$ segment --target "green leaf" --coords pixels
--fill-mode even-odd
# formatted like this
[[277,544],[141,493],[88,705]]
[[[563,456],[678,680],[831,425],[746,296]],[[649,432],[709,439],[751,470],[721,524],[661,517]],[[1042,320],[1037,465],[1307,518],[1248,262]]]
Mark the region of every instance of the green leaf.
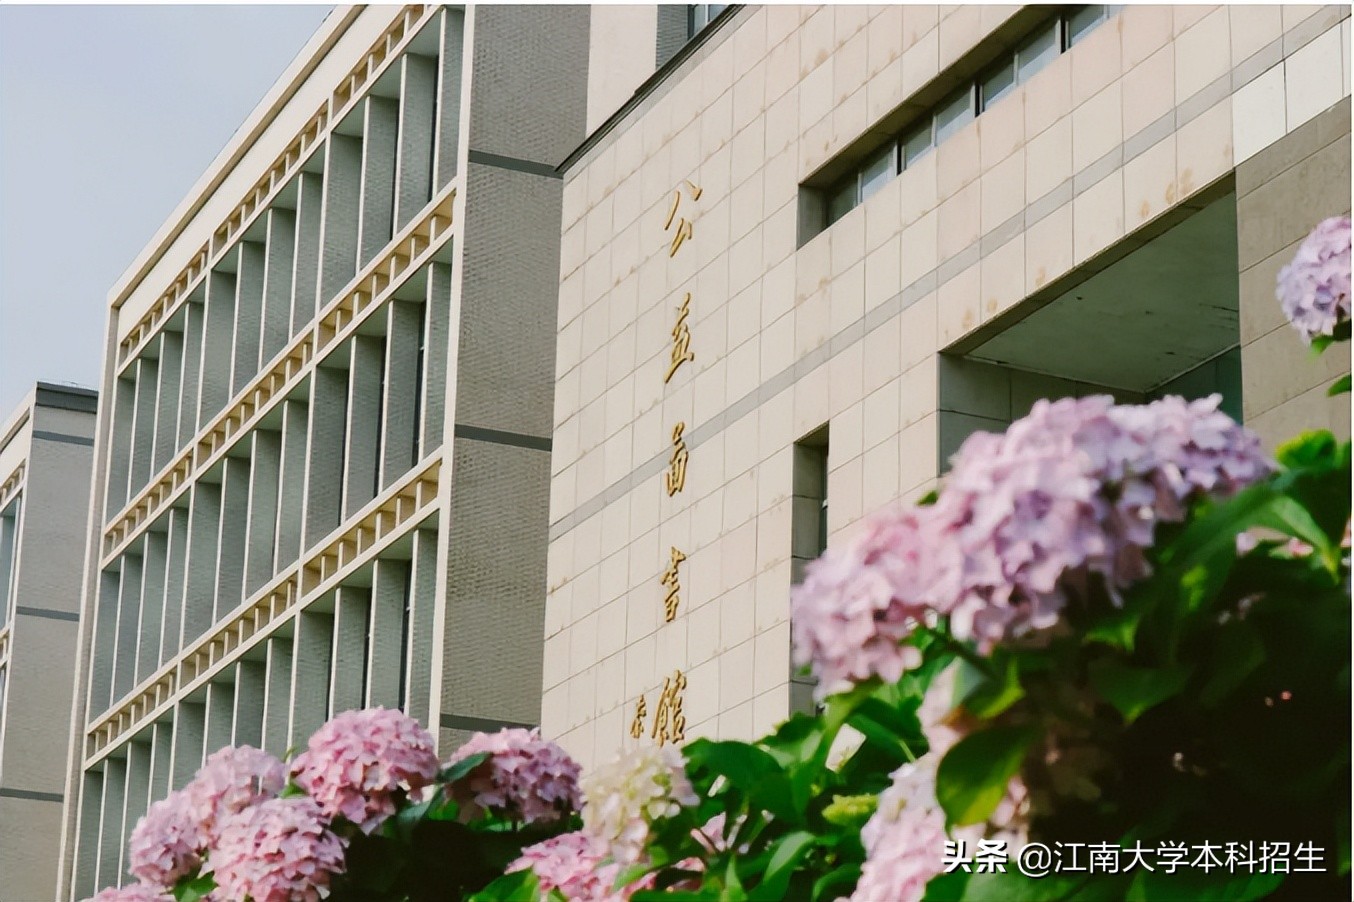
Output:
[[618,890],[646,876],[654,867],[651,862],[644,861],[620,870],[612,886],[612,890]]
[[453,783],[463,778],[490,757],[490,753],[482,752],[467,756],[448,766],[438,776],[438,782]]
[[1038,734],[1032,727],[999,727],[970,734],[952,747],[939,764],[937,774],[936,797],[947,816],[948,824],[961,826],[984,821],[991,815],[1005,794],[1011,777],[1018,771],[1028,748]]
[[1321,529],[1310,512],[1297,500],[1283,494],[1272,499],[1270,503],[1260,511],[1255,525],[1265,526],[1301,540],[1324,553],[1329,550],[1331,542],[1325,531]]
[[1329,388],[1327,394],[1332,397],[1351,392],[1351,374],[1345,374],[1337,379]]
[[1092,685],[1100,695],[1120,712],[1127,723],[1132,723],[1144,712],[1179,693],[1187,683],[1190,673],[1189,668],[1179,665],[1156,668],[1143,668],[1133,667],[1112,659],[1101,659],[1091,664],[1087,671]]
[[1237,687],[1259,666],[1264,662],[1266,655],[1264,646],[1252,625],[1244,621],[1233,620],[1217,628],[1217,640],[1212,658],[1211,675],[1200,692],[1200,702],[1207,707],[1215,706]]
[[861,867],[859,863],[852,862],[840,866],[815,881],[812,890],[812,902],[819,902],[824,899],[834,899],[840,896],[849,895],[850,891],[858,882],[861,872]]
[[706,769],[725,778],[731,786],[745,794],[751,802],[776,816],[791,823],[802,823],[805,813],[796,803],[790,782],[780,763],[769,752],[750,744],[734,741],[697,740],[686,747],[685,751],[690,766]]
[[510,873],[496,879],[467,899],[466,902],[528,902],[540,899],[541,894],[538,880],[534,871],[529,868]]
[[1137,631],[1154,598],[1152,590],[1155,586],[1150,583],[1141,583],[1137,590],[1132,592],[1121,607],[1115,607],[1087,626],[1083,634],[1085,643],[1097,642],[1131,653],[1135,647]]
[[[1000,669],[998,679],[992,679],[967,662],[961,664],[963,674],[967,676],[973,688],[965,693],[961,703],[968,712],[981,719],[993,719],[1025,696],[1025,691],[1021,684],[1017,658],[1013,655],[1008,655]],[[978,680],[973,680],[975,674]]]
[[1334,435],[1328,430],[1308,430],[1279,445],[1275,452],[1275,458],[1284,467],[1290,469],[1300,469],[1325,464],[1334,458],[1338,444]]
[[724,885],[719,897],[720,902],[746,902],[748,896],[737,873],[737,857],[731,857],[724,878]]
[[173,897],[180,902],[196,902],[207,897],[216,887],[214,879],[211,874],[196,876],[190,880],[180,880],[173,889]]
[[812,847],[816,841],[814,834],[803,831],[795,831],[780,838],[773,846],[770,860],[766,867],[764,879],[750,894],[751,899],[773,901],[783,899],[792,876],[799,862]]

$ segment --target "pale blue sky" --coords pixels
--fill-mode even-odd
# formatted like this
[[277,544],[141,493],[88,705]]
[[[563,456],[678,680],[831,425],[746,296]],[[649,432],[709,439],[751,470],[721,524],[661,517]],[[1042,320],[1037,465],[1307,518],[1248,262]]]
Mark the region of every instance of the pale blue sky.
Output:
[[37,379],[99,387],[108,292],[325,18],[332,6],[0,6],[0,421],[7,417]]

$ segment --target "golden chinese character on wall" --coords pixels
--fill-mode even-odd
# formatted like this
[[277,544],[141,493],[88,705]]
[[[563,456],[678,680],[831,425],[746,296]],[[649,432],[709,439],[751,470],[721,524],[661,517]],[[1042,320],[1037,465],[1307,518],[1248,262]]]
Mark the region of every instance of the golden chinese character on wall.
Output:
[[683,711],[683,692],[687,685],[686,676],[678,669],[671,677],[665,678],[663,687],[658,700],[651,736],[660,746],[669,741],[680,743],[684,741],[686,720]]
[[673,448],[668,470],[664,475],[664,482],[667,494],[671,497],[684,489],[687,464],[689,455],[683,437],[685,422],[679,422],[672,430],[672,442]]
[[[682,188],[674,189],[673,197],[664,226],[665,231],[671,230],[675,223],[676,229],[671,240],[670,249],[670,257],[674,257],[684,242],[692,237],[693,231],[692,222],[684,216],[678,216],[678,211],[683,199]],[[702,193],[702,189],[688,180],[684,180],[693,201],[698,200]]]
[[670,355],[670,364],[664,379],[664,384],[668,383],[682,363],[694,360],[694,353],[690,351],[691,335],[687,321],[690,310],[691,293],[686,292],[682,305],[678,309],[678,318],[671,332],[673,340],[673,344]]
[[670,562],[660,581],[668,589],[664,600],[665,610],[665,622],[671,622],[675,619],[680,600],[679,594],[681,590],[678,569],[679,564],[686,560],[686,555],[673,545],[670,551],[671,557]]
[[629,729],[630,736],[636,739],[641,738],[644,732],[644,719],[646,715],[646,700],[642,694],[637,703],[635,714]]

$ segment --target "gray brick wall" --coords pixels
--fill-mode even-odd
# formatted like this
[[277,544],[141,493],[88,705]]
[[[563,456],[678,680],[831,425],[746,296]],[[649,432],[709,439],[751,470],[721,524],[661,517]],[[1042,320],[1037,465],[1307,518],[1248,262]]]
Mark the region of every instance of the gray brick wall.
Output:
[[[476,7],[470,149],[556,165],[585,138],[587,64],[589,44],[589,12],[586,6],[483,6]],[[558,233],[558,216],[553,224]]]

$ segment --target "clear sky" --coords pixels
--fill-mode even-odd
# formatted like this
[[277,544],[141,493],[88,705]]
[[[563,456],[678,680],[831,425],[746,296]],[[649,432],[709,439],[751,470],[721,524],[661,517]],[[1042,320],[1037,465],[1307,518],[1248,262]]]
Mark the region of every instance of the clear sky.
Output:
[[0,6],[0,421],[4,420],[38,379],[99,387],[108,292],[330,12],[332,6]]

